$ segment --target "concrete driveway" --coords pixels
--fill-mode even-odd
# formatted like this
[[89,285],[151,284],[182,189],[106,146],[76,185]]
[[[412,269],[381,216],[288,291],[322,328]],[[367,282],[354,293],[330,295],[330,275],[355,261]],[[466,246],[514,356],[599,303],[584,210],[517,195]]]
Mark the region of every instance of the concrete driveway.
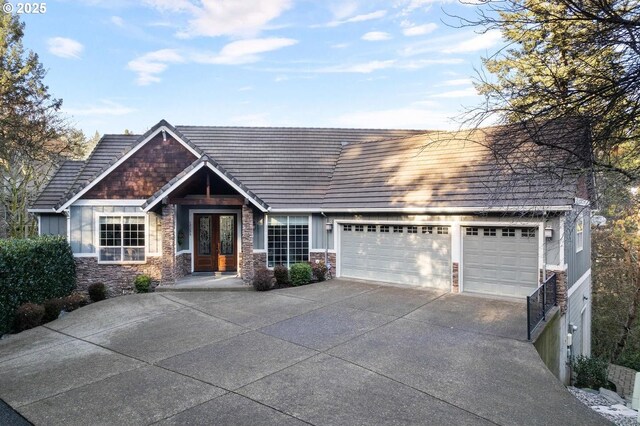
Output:
[[162,293],[126,296],[90,305],[49,324],[0,341],[0,397],[35,424],[210,424],[336,425],[409,424],[500,424],[504,425],[607,424],[605,420],[575,400],[544,366],[532,345],[525,341],[525,304],[478,297],[339,280],[270,292],[218,292]]

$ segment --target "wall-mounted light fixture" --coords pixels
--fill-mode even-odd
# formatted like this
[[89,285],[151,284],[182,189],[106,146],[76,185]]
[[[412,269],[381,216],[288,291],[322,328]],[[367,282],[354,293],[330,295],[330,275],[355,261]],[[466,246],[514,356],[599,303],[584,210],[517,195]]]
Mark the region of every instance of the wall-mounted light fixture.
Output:
[[545,238],[548,239],[552,239],[553,237],[554,232],[553,228],[545,228],[544,233]]
[[331,222],[327,222],[325,225],[325,227],[326,231],[331,232],[333,229],[333,223]]

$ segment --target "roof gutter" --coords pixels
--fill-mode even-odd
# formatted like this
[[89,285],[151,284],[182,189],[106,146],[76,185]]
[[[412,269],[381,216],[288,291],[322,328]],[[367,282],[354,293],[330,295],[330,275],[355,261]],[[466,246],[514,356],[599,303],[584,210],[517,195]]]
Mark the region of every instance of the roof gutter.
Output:
[[300,208],[290,209],[284,208],[272,209],[271,212],[276,213],[295,213],[300,212],[325,214],[323,213],[443,213],[447,214],[454,213],[502,212],[533,212],[554,211],[559,212],[572,210],[571,206],[515,206],[511,207],[448,207],[450,208],[438,207],[416,208],[411,207],[407,208],[340,208],[308,209]]

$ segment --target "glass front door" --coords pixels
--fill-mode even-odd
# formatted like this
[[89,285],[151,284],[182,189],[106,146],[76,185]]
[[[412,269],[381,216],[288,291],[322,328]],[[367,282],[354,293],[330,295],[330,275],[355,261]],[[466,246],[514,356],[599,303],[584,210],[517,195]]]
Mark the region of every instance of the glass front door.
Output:
[[235,237],[236,235],[236,215],[211,214],[195,214],[194,219],[194,272],[237,271],[237,253]]

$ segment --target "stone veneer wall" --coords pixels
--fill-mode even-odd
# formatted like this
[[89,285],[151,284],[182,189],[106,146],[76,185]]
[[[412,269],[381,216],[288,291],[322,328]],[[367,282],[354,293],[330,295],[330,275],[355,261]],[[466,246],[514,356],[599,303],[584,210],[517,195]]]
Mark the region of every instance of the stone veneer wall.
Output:
[[460,292],[459,287],[459,263],[455,262],[453,262],[452,267],[452,292],[454,293],[458,293]]
[[265,252],[254,252],[253,255],[253,262],[254,270],[256,270],[262,268],[267,267],[267,253]]
[[96,257],[75,257],[76,266],[77,286],[78,290],[86,291],[89,285],[96,283],[103,283],[107,288],[110,297],[131,293],[133,292],[133,282],[136,276],[143,274],[149,275],[154,286],[159,284],[161,276],[161,271],[163,262],[162,257],[147,257],[146,264],[99,264]]
[[172,204],[162,205],[162,258],[163,260],[161,270],[161,285],[171,285],[175,284],[176,276],[175,237],[174,233],[176,206]]
[[[336,270],[336,252],[329,252],[327,257],[329,262],[331,266],[331,276],[335,278]],[[309,259],[310,263],[313,264],[318,260],[324,263],[325,259],[325,252],[311,252]]]
[[254,256],[252,256],[253,250],[253,235],[254,231],[253,226],[253,208],[245,203],[242,207],[242,233],[241,245],[242,249],[241,258],[241,269],[240,274],[244,282],[249,282],[253,280],[254,272]]
[[177,279],[185,276],[191,274],[191,253],[184,253],[176,255],[176,264],[175,269],[176,267],[175,278]]
[[567,271],[561,271],[547,270],[547,277],[554,273],[557,275],[556,281],[557,287],[556,291],[557,299],[557,303],[560,310],[561,314],[565,314],[567,309],[568,298],[567,277]]

